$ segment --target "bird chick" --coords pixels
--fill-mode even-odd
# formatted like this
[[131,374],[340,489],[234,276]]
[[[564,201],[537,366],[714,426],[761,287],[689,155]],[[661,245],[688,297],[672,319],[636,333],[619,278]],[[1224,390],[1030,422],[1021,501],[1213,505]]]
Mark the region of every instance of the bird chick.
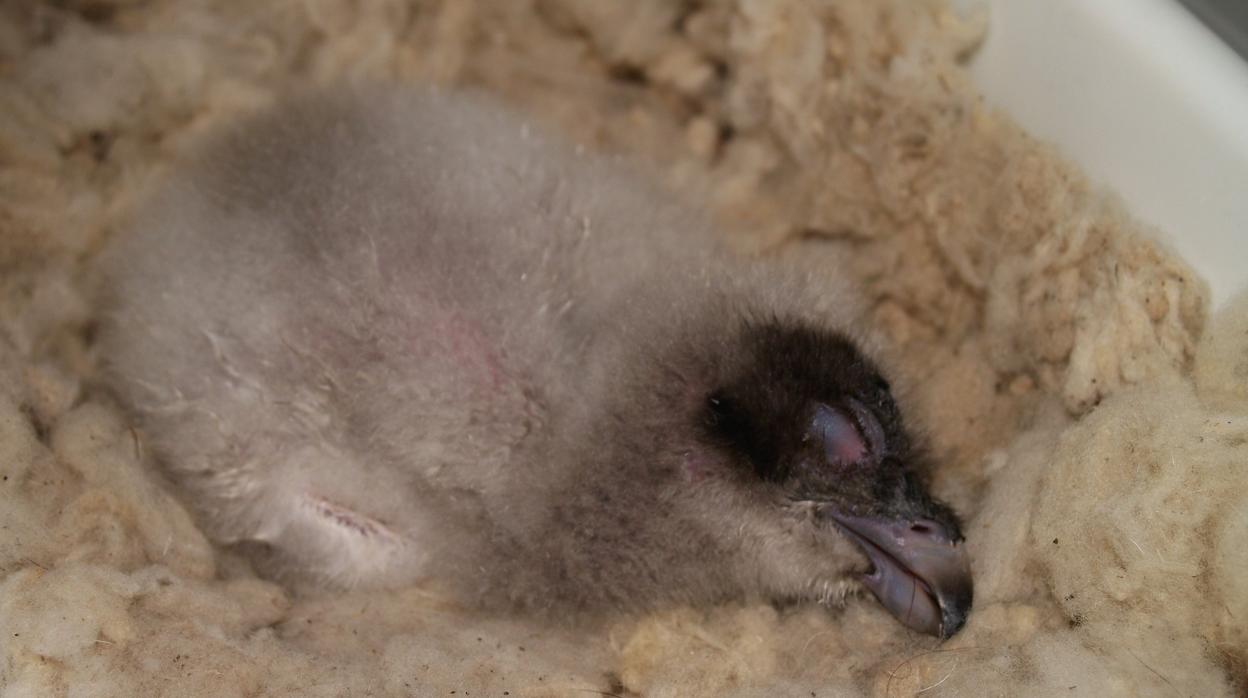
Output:
[[827,601],[860,580],[903,624],[946,638],[962,627],[971,603],[971,580],[958,521],[923,485],[925,457],[868,347],[855,294],[833,274],[740,260],[720,250],[710,226],[618,161],[582,153],[481,95],[418,89],[356,88],[299,96],[211,139],[172,175],[102,259],[106,299],[99,342],[104,374],[215,541],[263,546],[281,575],[340,586],[441,582],[468,601],[489,607],[594,612],[743,598]]

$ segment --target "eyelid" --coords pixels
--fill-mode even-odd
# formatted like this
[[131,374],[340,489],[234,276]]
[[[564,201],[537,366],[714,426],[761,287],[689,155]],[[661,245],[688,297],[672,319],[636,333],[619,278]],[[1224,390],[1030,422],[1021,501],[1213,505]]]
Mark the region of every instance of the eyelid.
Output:
[[867,444],[869,452],[877,459],[883,459],[886,455],[887,443],[883,429],[878,419],[873,412],[855,398],[846,398],[845,403],[853,412],[854,418]]
[[874,415],[862,404],[852,398],[844,401],[844,407],[818,404],[812,419],[809,433],[819,439],[823,447],[825,457],[831,462],[846,464],[855,464],[879,461],[884,455],[885,443],[883,431]]
[[828,462],[846,464],[861,463],[871,457],[870,445],[852,415],[843,409],[821,404],[816,407],[811,423],[811,433],[818,441]]

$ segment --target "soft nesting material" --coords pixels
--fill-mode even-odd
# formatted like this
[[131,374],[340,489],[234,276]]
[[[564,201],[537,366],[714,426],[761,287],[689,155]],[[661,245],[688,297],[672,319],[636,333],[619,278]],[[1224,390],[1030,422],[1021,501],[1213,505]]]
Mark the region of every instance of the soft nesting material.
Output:
[[[960,64],[983,35],[983,16],[959,16],[941,2],[826,0],[416,2],[327,0],[256,4],[242,0],[69,0],[54,5],[20,0],[0,6],[0,684],[4,696],[227,695],[586,695],[585,690],[618,695],[1232,695],[1248,688],[1248,296],[1207,321],[1205,285],[1146,228],[1054,151],[979,103]],[[362,78],[472,85],[495,91],[591,147],[636,158],[692,201],[708,201],[742,253],[818,257],[847,249],[881,327],[922,382],[918,400],[942,465],[936,485],[965,514],[976,579],[976,607],[966,630],[944,645],[906,631],[869,598],[851,598],[843,609],[742,604],[709,609],[676,609],[593,628],[558,628],[458,609],[428,589],[342,594],[286,589],[257,578],[237,552],[212,547],[160,476],[139,435],[93,382],[91,260],[154,180],[207,129],[296,85]]]

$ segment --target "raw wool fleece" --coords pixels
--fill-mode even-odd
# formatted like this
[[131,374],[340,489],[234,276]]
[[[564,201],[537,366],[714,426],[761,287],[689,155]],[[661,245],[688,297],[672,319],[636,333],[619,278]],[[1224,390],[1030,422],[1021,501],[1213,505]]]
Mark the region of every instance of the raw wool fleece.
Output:
[[[940,2],[848,0],[358,2],[331,0],[257,4],[243,0],[74,0],[53,4],[21,0],[0,5],[0,579],[0,688],[4,695],[503,695],[879,695],[1227,695],[1248,690],[1248,467],[1248,297],[1240,298],[1205,328],[1205,289],[1188,268],[1059,156],[980,104],[959,64],[982,36],[983,16],[958,16]],[[937,485],[965,513],[976,578],[976,606],[966,630],[945,644],[907,632],[869,599],[851,599],[844,609],[779,609],[759,604],[667,611],[594,629],[551,628],[454,607],[430,590],[299,595],[257,578],[237,554],[212,547],[164,484],[125,417],[92,385],[90,261],[153,180],[203,130],[296,84],[347,78],[474,84],[499,93],[593,147],[633,155],[694,198],[709,200],[742,251],[808,257],[846,253],[872,301],[876,319],[920,382],[914,399],[942,464]]]

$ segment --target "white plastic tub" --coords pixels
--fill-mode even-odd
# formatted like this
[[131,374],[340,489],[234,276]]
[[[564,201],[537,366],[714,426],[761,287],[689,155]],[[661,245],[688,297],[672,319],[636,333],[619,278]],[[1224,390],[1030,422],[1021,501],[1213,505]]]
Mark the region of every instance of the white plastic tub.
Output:
[[1005,109],[1034,135],[1058,144],[1068,156],[1078,161],[1093,179],[1119,192],[1136,216],[1160,226],[1173,246],[1210,281],[1215,307],[1248,284],[1248,63],[1175,0],[980,0],[989,7],[990,27],[986,42],[972,62],[972,73],[988,101]]

